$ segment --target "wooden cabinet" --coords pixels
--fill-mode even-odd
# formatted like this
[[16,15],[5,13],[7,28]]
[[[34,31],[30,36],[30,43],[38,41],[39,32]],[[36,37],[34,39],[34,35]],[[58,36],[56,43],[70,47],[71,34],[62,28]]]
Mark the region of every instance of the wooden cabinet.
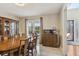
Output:
[[4,29],[3,33],[4,31],[4,35],[10,35],[10,26],[11,20],[7,18],[4,18]]
[[44,46],[55,47],[59,47],[60,45],[60,41],[57,35],[58,34],[55,34],[51,32],[45,31],[47,32],[43,31],[42,38],[42,45]]
[[0,36],[4,37],[5,36],[11,36],[12,34],[15,35],[13,34],[18,34],[19,29],[18,28],[18,23],[17,25],[18,21],[4,17],[0,17]]
[[3,35],[3,22],[1,17],[0,20],[0,35]]

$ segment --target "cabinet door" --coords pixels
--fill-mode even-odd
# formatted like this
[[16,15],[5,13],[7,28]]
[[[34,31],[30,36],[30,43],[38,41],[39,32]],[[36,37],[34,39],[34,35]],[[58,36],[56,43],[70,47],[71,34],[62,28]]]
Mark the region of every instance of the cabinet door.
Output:
[[10,35],[10,19],[6,18],[4,18],[4,35]]

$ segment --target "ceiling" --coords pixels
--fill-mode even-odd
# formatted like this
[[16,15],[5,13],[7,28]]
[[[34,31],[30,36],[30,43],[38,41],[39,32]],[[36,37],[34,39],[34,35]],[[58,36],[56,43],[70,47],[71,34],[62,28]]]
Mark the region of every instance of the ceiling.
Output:
[[17,4],[11,3],[0,3],[0,10],[3,12],[7,12],[5,13],[11,14],[17,16],[32,16],[41,15],[52,14],[55,13],[53,14],[58,13],[59,13],[60,10],[63,4],[64,3],[26,3],[25,6],[21,7],[16,5]]

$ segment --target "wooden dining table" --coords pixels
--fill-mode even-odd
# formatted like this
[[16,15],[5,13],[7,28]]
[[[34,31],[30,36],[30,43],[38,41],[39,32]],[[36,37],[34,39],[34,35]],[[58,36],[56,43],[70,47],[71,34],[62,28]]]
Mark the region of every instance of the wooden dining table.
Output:
[[[12,50],[16,49],[20,47],[20,40],[22,39],[15,39],[17,40],[13,39],[8,39],[10,40],[0,42],[0,54],[1,54],[8,51],[8,52]],[[23,41],[21,45],[24,45],[25,43]]]

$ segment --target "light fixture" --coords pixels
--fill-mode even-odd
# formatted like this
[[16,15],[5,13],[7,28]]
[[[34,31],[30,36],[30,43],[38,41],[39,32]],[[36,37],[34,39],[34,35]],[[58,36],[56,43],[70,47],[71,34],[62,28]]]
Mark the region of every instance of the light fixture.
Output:
[[16,3],[17,6],[25,6],[25,4],[23,3]]

